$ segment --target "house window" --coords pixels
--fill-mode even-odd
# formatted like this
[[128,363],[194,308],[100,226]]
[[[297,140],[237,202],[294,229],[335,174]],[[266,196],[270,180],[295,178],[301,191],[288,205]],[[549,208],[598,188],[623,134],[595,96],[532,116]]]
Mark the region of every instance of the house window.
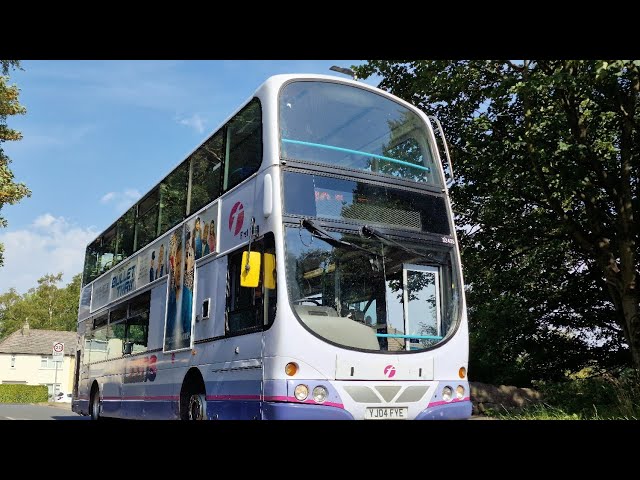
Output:
[[41,364],[40,368],[43,369],[55,369],[56,367],[56,363],[58,364],[57,368],[60,369],[62,368],[62,362],[54,362],[52,356],[41,356]]
[[49,398],[52,398],[53,396],[58,394],[61,390],[61,384],[57,383],[55,385],[55,393],[54,390],[54,386],[53,382],[48,384],[40,384],[42,385],[46,385],[48,390],[48,394]]
[[15,368],[16,362],[16,356],[17,355],[13,354],[11,356],[11,361],[10,366],[11,368]]

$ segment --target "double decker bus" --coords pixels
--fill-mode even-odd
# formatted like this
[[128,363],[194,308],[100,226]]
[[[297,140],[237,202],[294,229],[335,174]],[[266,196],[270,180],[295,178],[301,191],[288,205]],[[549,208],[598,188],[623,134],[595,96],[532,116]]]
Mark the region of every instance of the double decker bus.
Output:
[[238,111],[87,247],[79,310],[73,411],[97,419],[101,417],[160,419],[463,419],[472,415],[467,373],[468,333],[461,264],[448,192],[453,173],[439,123],[408,103],[384,91],[356,81],[324,75],[279,75],[268,78]]

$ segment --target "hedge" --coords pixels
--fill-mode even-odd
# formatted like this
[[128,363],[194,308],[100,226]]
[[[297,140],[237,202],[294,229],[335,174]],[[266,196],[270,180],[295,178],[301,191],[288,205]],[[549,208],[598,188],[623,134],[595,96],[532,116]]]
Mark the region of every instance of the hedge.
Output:
[[46,385],[35,385],[13,384],[0,384],[0,403],[33,403],[48,402],[48,389]]

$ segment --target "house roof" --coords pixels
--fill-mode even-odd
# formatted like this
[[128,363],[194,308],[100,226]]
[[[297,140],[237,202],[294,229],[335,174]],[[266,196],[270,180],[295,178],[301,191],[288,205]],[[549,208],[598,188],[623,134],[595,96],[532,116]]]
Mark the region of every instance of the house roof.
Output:
[[65,355],[74,355],[77,339],[77,332],[45,330],[25,328],[21,328],[4,339],[0,343],[0,353],[23,354],[29,354],[52,355],[53,345],[56,342],[63,342],[65,346]]

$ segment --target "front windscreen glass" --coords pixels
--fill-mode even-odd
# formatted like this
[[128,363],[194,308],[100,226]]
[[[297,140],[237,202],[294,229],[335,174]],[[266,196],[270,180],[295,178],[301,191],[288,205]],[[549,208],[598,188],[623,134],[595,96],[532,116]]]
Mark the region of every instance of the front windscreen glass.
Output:
[[284,172],[283,177],[284,199],[285,214],[295,215],[356,223],[363,223],[397,229],[447,235],[451,234],[444,198],[436,195],[422,195],[394,188],[361,182],[318,175]]
[[404,241],[397,245],[389,245],[377,239],[366,239],[357,235],[328,231],[333,238],[326,237],[301,226],[286,227],[286,268],[288,292],[293,310],[302,323],[317,335],[331,342],[342,346],[364,350],[398,352],[423,350],[437,345],[453,333],[459,318],[459,283],[453,248],[439,245],[432,246]]
[[331,82],[300,81],[287,84],[281,91],[279,104],[281,158],[313,162],[405,179],[441,187],[442,181],[435,164],[429,140],[427,127],[417,114],[403,106],[379,94],[357,87]]

